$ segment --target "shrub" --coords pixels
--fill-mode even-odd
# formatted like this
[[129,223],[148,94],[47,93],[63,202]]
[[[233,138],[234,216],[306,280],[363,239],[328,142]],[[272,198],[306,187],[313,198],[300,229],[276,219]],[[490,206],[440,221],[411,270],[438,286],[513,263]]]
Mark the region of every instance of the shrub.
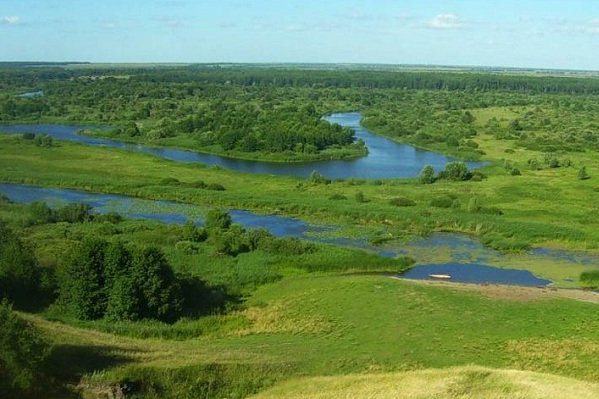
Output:
[[579,170],[577,176],[579,180],[586,180],[590,178],[591,177],[587,174],[586,167],[587,166],[582,166]]
[[[49,346],[33,325],[20,319],[5,299],[0,304],[0,396],[4,398],[15,397],[27,397],[23,394],[34,392],[39,385],[35,382],[40,378],[40,372],[43,362],[49,353]],[[30,396],[33,397],[43,397],[43,395]]]
[[580,285],[585,288],[595,289],[599,288],[599,270],[594,270],[592,271],[586,271],[581,273],[579,279]]
[[212,230],[216,229],[227,230],[231,226],[232,222],[231,216],[226,212],[215,208],[210,210],[206,216],[205,223],[205,228],[208,230]]
[[444,195],[433,199],[430,201],[430,205],[437,208],[459,208],[460,204],[459,200],[455,199],[448,195]]
[[348,198],[345,195],[336,193],[337,194],[333,194],[328,197],[329,200],[345,200]]
[[168,178],[163,178],[160,182],[160,184],[165,185],[176,185],[180,184],[180,181],[176,178],[170,177],[166,177]]
[[359,191],[355,193],[355,198],[356,202],[360,203],[364,203],[368,201],[366,199],[363,192],[361,191]]
[[210,190],[217,191],[224,191],[226,190],[225,187],[218,183],[210,183],[206,188]]
[[415,206],[416,202],[410,199],[402,197],[398,197],[390,200],[389,203],[391,205],[401,207],[408,207]]
[[448,162],[443,171],[439,174],[438,178],[453,181],[463,181],[471,179],[472,173],[468,169],[464,162]]
[[509,173],[510,173],[511,176],[519,176],[521,175],[521,171],[517,168],[512,168]]
[[207,184],[203,181],[201,180],[200,180],[190,183],[191,186],[197,188],[203,189],[207,188]]
[[0,298],[7,298],[20,308],[24,308],[32,305],[32,302],[40,298],[40,270],[37,266],[32,250],[23,244],[20,238],[0,220]]
[[430,165],[425,165],[421,171],[418,177],[419,182],[423,184],[430,184],[434,183],[436,179],[435,177],[435,173],[434,168]]
[[331,181],[328,179],[322,174],[321,174],[315,170],[313,170],[309,176],[308,181],[314,184],[329,184]]

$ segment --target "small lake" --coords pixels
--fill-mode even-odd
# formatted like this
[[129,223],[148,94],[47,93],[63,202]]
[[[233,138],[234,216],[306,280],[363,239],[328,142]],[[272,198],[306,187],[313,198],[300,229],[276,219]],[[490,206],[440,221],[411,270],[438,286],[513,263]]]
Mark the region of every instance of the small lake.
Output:
[[[360,249],[376,253],[381,256],[392,257],[405,255],[407,247],[420,247],[432,252],[437,248],[448,246],[459,248],[455,261],[432,264],[417,265],[402,275],[407,278],[427,279],[430,274],[450,274],[453,281],[538,286],[549,285],[551,281],[538,278],[528,271],[492,267],[484,264],[485,257],[473,257],[469,255],[482,249],[480,243],[466,236],[443,233],[433,234],[430,238],[418,239],[406,245],[398,244],[387,246],[374,246],[365,239],[343,238],[321,238],[318,234],[339,230],[334,226],[318,226],[310,225],[298,219],[274,215],[263,215],[243,210],[229,210],[234,222],[249,228],[265,228],[278,237],[292,237]],[[55,207],[74,202],[82,202],[90,204],[97,213],[117,212],[128,218],[158,221],[166,223],[184,223],[190,219],[199,224],[203,223],[203,216],[207,209],[201,206],[170,201],[158,201],[139,199],[118,195],[89,193],[84,191],[28,186],[17,184],[0,184],[0,192],[14,202],[27,203],[35,201],[44,201],[50,206]]]
[[[356,134],[356,139],[363,139],[370,153],[366,156],[353,160],[338,160],[297,163],[282,163],[239,160],[215,155],[205,154],[184,150],[161,148],[153,148],[137,144],[130,144],[118,141],[77,135],[79,129],[97,129],[102,127],[69,125],[0,125],[0,133],[24,133],[47,134],[56,139],[74,141],[90,145],[104,146],[145,153],[163,158],[180,162],[199,163],[247,173],[289,176],[307,177],[315,170],[331,179],[378,179],[411,178],[416,177],[425,165],[431,165],[438,171],[443,169],[445,164],[457,159],[432,152],[418,149],[409,145],[399,144],[385,137],[373,134],[360,126],[361,114],[357,112],[331,114],[324,118],[329,122],[352,128]],[[485,164],[481,162],[471,162],[467,165],[473,169]]]

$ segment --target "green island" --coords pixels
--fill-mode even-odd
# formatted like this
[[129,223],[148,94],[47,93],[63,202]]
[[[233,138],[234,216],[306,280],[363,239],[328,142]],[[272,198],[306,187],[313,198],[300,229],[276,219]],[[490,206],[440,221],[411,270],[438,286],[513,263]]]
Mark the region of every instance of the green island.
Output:
[[[506,70],[339,67],[332,66],[47,64],[33,65],[0,64],[0,124],[7,133],[13,125],[78,125],[81,135],[147,145],[154,148],[176,148],[239,159],[282,163],[358,159],[368,156],[368,147],[349,129],[322,119],[337,112],[361,112],[363,128],[394,141],[458,158],[437,170],[426,164],[417,177],[387,179],[331,178],[316,171],[304,178],[235,171],[196,163],[179,162],[118,148],[88,145],[28,132],[0,134],[0,183],[66,189],[196,205],[200,211],[181,224],[128,218],[116,212],[98,213],[89,204],[16,201],[0,195],[0,370],[0,396],[63,398],[235,398],[368,397],[430,398],[590,398],[599,397],[599,331],[597,327],[599,263],[536,256],[534,250],[550,250],[599,260],[599,208],[594,204],[599,192],[599,77],[592,74],[537,74]],[[420,247],[413,242],[440,232],[467,235],[498,255],[486,262],[500,268],[525,269],[553,283],[546,288],[406,280],[397,276],[417,264],[451,262],[453,249]],[[230,209],[298,218],[315,227],[336,226],[313,235],[321,241],[277,236],[267,230],[247,228],[231,221]],[[374,245],[403,249],[403,254],[391,257],[322,241],[341,238],[362,238]],[[463,161],[483,161],[481,168],[469,169]],[[157,212],[164,202],[156,202],[146,213]]]

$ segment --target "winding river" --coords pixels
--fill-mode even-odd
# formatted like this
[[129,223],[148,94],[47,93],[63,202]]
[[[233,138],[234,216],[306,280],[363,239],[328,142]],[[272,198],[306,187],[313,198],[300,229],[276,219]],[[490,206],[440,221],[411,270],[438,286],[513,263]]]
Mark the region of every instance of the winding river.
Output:
[[[387,179],[416,177],[425,165],[430,164],[438,171],[442,169],[446,163],[456,159],[436,153],[418,149],[409,145],[399,144],[387,138],[372,133],[360,126],[361,114],[357,112],[331,114],[324,119],[355,130],[356,138],[364,140],[369,152],[367,156],[352,160],[338,160],[296,163],[283,163],[241,160],[183,150],[162,148],[153,148],[137,144],[132,144],[111,140],[78,135],[80,129],[95,129],[99,127],[72,125],[0,125],[0,133],[24,133],[47,134],[56,139],[74,141],[90,145],[104,146],[145,153],[175,161],[199,163],[247,173],[307,177],[315,170],[331,179]],[[471,168],[479,167],[485,163],[471,162],[467,164]]]
[[[361,249],[376,253],[381,256],[392,257],[405,255],[407,247],[419,247],[430,251],[449,246],[459,249],[452,257],[454,261],[448,262],[417,265],[405,273],[404,277],[418,279],[427,279],[430,274],[451,274],[453,281],[461,282],[490,283],[532,286],[544,286],[550,284],[549,280],[538,278],[528,271],[498,268],[484,264],[489,254],[497,255],[494,251],[484,248],[476,241],[467,237],[454,234],[438,233],[427,239],[419,239],[408,245],[376,246],[371,244],[365,239],[341,238],[327,238],[325,233],[337,230],[336,226],[317,226],[309,225],[298,219],[275,215],[262,215],[243,210],[231,209],[230,213],[234,222],[249,228],[265,228],[278,237],[291,237]],[[154,201],[109,194],[97,194],[76,190],[49,188],[12,184],[0,184],[0,192],[14,202],[29,203],[35,201],[43,201],[54,207],[73,202],[83,202],[92,205],[97,213],[117,212],[129,218],[158,221],[166,223],[184,223],[188,220],[194,220],[198,225],[202,223],[206,208],[191,204],[179,203],[172,201]],[[475,258],[471,256],[476,252],[481,254]]]
[[[49,125],[0,125],[0,133],[24,133],[47,134],[56,139],[74,141],[90,145],[104,146],[151,154],[160,157],[181,162],[195,162],[243,172],[306,177],[315,170],[332,179],[347,179],[351,178],[370,179],[405,178],[416,177],[424,165],[430,164],[437,170],[442,169],[446,163],[455,159],[443,155],[396,143],[384,137],[372,134],[360,126],[361,114],[356,112],[327,115],[326,120],[354,129],[357,137],[364,141],[369,150],[369,155],[355,160],[300,163],[277,163],[239,160],[175,149],[152,148],[141,145],[78,135],[78,129],[97,128],[90,126]],[[243,210],[230,210],[233,220],[249,228],[265,228],[278,237],[286,236],[362,249],[390,257],[410,254],[410,248],[433,253],[443,248],[452,248],[450,262],[433,262],[417,265],[404,274],[407,278],[428,278],[429,274],[451,274],[454,281],[496,283],[517,285],[544,286],[552,281],[538,278],[528,271],[492,267],[485,263],[491,258],[501,255],[494,251],[484,248],[475,240],[455,234],[436,234],[426,239],[418,239],[408,245],[397,245],[373,246],[365,239],[341,238],[329,238],[326,233],[338,230],[335,226],[311,226],[297,219],[273,215],[262,215]],[[88,193],[83,191],[47,188],[10,184],[0,184],[0,192],[15,202],[44,201],[54,206],[70,202],[83,202],[91,204],[98,213],[117,212],[127,217],[171,223],[183,223],[191,219],[201,224],[205,209],[195,205],[164,201],[141,200],[117,195]],[[536,255],[555,258],[556,253],[538,248]],[[468,163],[470,168],[480,167],[483,163]],[[556,254],[565,257],[569,254]],[[475,253],[482,254],[476,258]]]

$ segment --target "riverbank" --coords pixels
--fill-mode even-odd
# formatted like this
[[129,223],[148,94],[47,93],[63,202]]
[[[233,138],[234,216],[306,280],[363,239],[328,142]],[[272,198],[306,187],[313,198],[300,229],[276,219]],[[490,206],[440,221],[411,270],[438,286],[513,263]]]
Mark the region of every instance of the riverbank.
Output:
[[439,287],[456,290],[479,293],[491,299],[528,302],[533,301],[559,299],[570,299],[578,301],[599,304],[599,292],[595,291],[579,289],[571,289],[551,287],[532,287],[494,284],[465,283],[457,282],[410,279],[395,276],[393,278],[412,283],[426,286]]

